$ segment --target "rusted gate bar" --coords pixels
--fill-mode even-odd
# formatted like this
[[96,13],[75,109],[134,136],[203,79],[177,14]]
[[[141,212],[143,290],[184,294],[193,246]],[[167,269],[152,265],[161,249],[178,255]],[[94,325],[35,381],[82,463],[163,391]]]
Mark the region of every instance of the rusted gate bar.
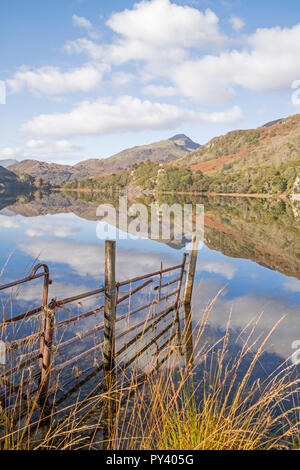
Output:
[[[156,324],[164,317],[170,313],[170,312],[175,310],[176,306],[175,304],[152,316],[151,317],[151,321],[159,317],[159,320],[156,321],[150,325],[151,329]],[[148,322],[144,320],[143,321],[127,330],[126,331],[119,334],[116,338],[117,339],[119,339],[123,337],[129,333],[133,331],[141,326],[145,325]],[[146,331],[145,329],[142,333]]]
[[24,361],[13,368],[7,371],[6,371],[2,374],[0,374],[0,378],[9,376],[20,370],[28,365],[29,365],[36,361],[40,358],[40,354],[38,354]]
[[[94,309],[88,312],[78,315],[67,320],[65,320],[56,324],[55,328],[60,328],[69,324],[98,313],[104,310],[104,305],[102,305],[102,306],[96,309]],[[154,281],[152,280],[148,280],[148,281],[134,289],[124,296],[122,298],[118,299],[117,303],[119,304],[126,300],[132,295],[139,291]],[[61,305],[60,301],[55,305]]]
[[[51,284],[48,266],[44,264],[40,264],[34,267],[29,276],[16,282],[0,286],[0,291],[44,276],[44,284],[42,306],[6,321],[1,326],[23,319],[31,315],[41,312],[41,331],[16,341],[8,346],[8,350],[13,350],[26,343],[30,337],[31,340],[40,338],[40,354],[30,358],[9,371],[7,375],[11,374],[40,358],[40,389],[43,395],[48,395],[52,357],[53,352],[61,349],[80,340],[80,337],[75,337],[53,348],[53,333],[54,329],[94,314],[104,310],[105,312],[104,323],[96,325],[93,329],[82,333],[82,338],[104,328],[104,367],[111,371],[114,367],[115,347],[115,322],[127,317],[128,313],[116,319],[116,305],[124,301],[134,294],[153,282],[153,276],[159,276],[159,290],[158,303],[175,295],[177,307],[179,301],[185,264],[185,256],[182,264],[164,269],[161,263],[160,270],[118,283],[115,280],[115,242],[107,241],[106,246],[106,272],[105,287],[58,301],[54,300],[47,308],[49,284]],[[90,311],[54,325],[55,310],[63,305],[95,295],[105,291],[105,305]],[[123,286],[141,281],[146,279],[148,280],[134,289],[130,289],[129,293],[120,298],[116,299],[116,291]],[[162,275],[176,270],[180,268],[180,278],[162,284]],[[176,283],[179,282],[177,289],[162,297],[161,292],[163,288]],[[153,301],[136,309],[129,313],[130,316],[152,305]],[[173,305],[151,318],[153,319],[174,309]],[[118,338],[143,325],[145,321],[125,332],[120,334]],[[58,366],[59,369],[68,366],[68,362]],[[93,349],[83,352],[84,356],[90,354]],[[38,273],[36,272],[43,267],[44,272]],[[72,358],[72,362],[79,358]],[[36,354],[38,350],[30,353]]]
[[152,277],[162,274],[170,272],[181,268],[182,266],[182,264],[167,268],[166,268],[161,271],[161,270],[148,274],[138,277],[132,279],[117,283],[117,287],[121,287],[126,285],[140,281],[150,277]]
[[52,372],[54,373],[60,371],[66,367],[86,357],[93,352],[99,349],[100,348],[102,348],[104,343],[101,343],[86,351],[61,364],[60,364],[53,369]]
[[47,266],[43,264],[38,264],[40,265],[35,266],[31,272],[30,275],[25,278],[9,283],[5,285],[0,286],[0,291],[8,289],[12,287],[26,283],[35,279],[41,278],[41,277],[45,276],[45,272],[43,273],[36,274],[36,271],[42,267],[46,267],[48,271],[48,267]]
[[[48,290],[51,283],[50,278],[49,267],[45,264],[37,264],[32,270],[29,276],[20,280],[4,285],[0,286],[0,291],[19,285],[26,283],[39,278],[44,277],[44,281],[42,301],[42,306],[10,319],[6,319],[0,324],[0,328],[12,323],[16,322],[41,312],[44,306],[47,305],[48,297]],[[36,274],[40,268],[44,268],[44,272]]]
[[[183,266],[182,265],[178,265],[173,267],[168,268],[151,273],[131,279],[116,283],[116,289],[117,289],[126,285],[133,283],[152,277],[169,272],[179,269]],[[105,288],[102,288],[82,294],[72,297],[57,301],[57,306],[61,306],[66,304],[71,303],[77,300],[81,300],[85,298],[99,294],[105,292]]]
[[162,284],[161,285],[161,286],[157,286],[153,289],[158,291],[159,287],[161,287],[161,289],[167,287],[180,281],[181,277],[179,277],[175,279],[166,283]]
[[6,349],[7,352],[10,351],[17,349],[23,345],[28,343],[28,342],[36,340],[40,338],[41,334],[41,332],[38,332],[16,341],[12,343],[7,344]]
[[103,287],[99,288],[99,289],[87,292],[83,294],[78,295],[68,298],[58,301],[56,303],[57,306],[61,306],[66,304],[71,303],[78,300],[82,300],[89,297],[96,295],[100,293],[104,293],[105,289]]

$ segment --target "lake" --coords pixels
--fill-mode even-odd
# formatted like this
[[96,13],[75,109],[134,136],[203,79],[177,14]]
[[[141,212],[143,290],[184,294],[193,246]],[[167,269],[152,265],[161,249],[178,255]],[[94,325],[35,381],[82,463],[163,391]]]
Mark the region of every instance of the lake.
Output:
[[[300,339],[300,217],[296,206],[288,202],[271,199],[216,197],[204,198],[193,196],[159,196],[157,203],[193,203],[204,204],[204,243],[200,244],[197,264],[192,313],[193,327],[197,327],[208,305],[213,302],[203,340],[212,344],[222,337],[229,323],[233,352],[243,344],[243,334],[257,322],[253,338],[265,338],[278,321],[280,322],[264,346],[260,374],[269,375],[283,360],[288,360],[295,351],[294,342]],[[60,299],[98,288],[104,282],[104,240],[97,238],[97,229],[99,222],[96,211],[99,204],[108,203],[116,204],[117,195],[91,195],[84,193],[53,193],[42,198],[8,200],[2,199],[0,205],[1,244],[0,249],[0,285],[25,277],[36,263],[45,263],[49,266],[52,280],[49,297]],[[153,240],[144,236],[132,239],[124,236],[117,240],[117,280],[121,281],[158,270],[162,261],[165,267],[181,264],[186,242]],[[2,309],[6,318],[39,306],[41,302],[41,281],[37,280],[1,294]],[[164,335],[138,361],[138,369],[143,372],[149,372],[157,358],[157,354],[164,342]],[[10,340],[29,334],[36,326],[33,321],[24,324],[21,329],[12,329],[8,334]],[[97,299],[89,299],[72,306],[72,313],[84,311],[97,306]],[[66,335],[67,339],[87,328],[95,325],[96,320],[87,319],[84,323],[74,326]],[[85,346],[80,345],[60,356],[60,362],[83,351]],[[153,289],[135,301],[136,305],[153,297]],[[149,205],[154,201],[154,196],[140,197],[137,201]],[[57,320],[69,318],[70,311],[66,309],[59,312]],[[143,320],[145,313],[140,312],[129,326],[134,325]],[[115,235],[115,228],[112,223],[109,227],[108,237]],[[153,338],[153,330],[143,341],[143,346]],[[118,327],[117,333],[123,331],[127,324],[125,320]],[[87,371],[93,368],[88,361],[82,367]],[[132,339],[132,332],[122,343]],[[253,345],[254,354],[257,346],[254,340]],[[165,329],[168,323],[166,318],[163,324]],[[66,374],[63,383],[69,382]]]

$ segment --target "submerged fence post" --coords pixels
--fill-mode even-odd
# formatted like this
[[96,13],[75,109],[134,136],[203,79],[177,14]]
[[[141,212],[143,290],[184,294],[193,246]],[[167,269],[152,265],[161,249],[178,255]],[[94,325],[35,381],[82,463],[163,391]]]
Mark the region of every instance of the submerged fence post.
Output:
[[195,273],[197,261],[198,251],[199,239],[196,233],[193,237],[192,242],[188,267],[186,281],[184,297],[184,302],[185,306],[187,304],[191,305],[193,289]]
[[42,359],[41,376],[40,380],[41,392],[41,399],[47,398],[49,390],[50,379],[50,375],[52,362],[52,353],[53,337],[55,317],[55,311],[51,303],[48,307],[44,307],[45,322],[44,345]]
[[40,356],[39,367],[40,373],[42,376],[43,362],[43,358],[45,342],[46,320],[46,314],[44,309],[46,308],[48,304],[48,300],[49,286],[51,284],[50,277],[49,269],[45,264],[44,266],[45,272],[43,289],[42,306],[43,308],[41,312],[41,327],[40,348]]
[[194,281],[198,252],[199,239],[197,235],[194,235],[192,241],[190,256],[187,273],[184,297],[184,311],[185,333],[185,342],[186,364],[187,367],[193,367],[193,342],[192,319],[192,315],[191,306]]
[[115,351],[115,333],[116,311],[116,270],[115,266],[116,262],[116,241],[105,241],[105,296],[104,319],[104,334],[103,357],[103,364],[104,370],[112,371],[114,367]]
[[104,334],[103,357],[104,385],[104,390],[105,396],[103,405],[104,409],[103,415],[104,417],[103,429],[104,447],[106,450],[110,450],[112,445],[114,426],[114,420],[116,404],[113,392],[115,384],[115,376],[114,372],[115,362],[115,334],[116,312],[116,241],[105,241],[105,297],[104,320]]

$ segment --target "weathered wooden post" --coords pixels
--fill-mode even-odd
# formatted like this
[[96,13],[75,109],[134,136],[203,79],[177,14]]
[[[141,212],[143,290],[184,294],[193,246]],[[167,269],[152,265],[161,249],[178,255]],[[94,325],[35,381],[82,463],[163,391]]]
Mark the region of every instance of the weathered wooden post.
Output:
[[193,367],[193,342],[192,319],[192,311],[191,306],[194,281],[198,253],[199,239],[197,235],[194,235],[192,241],[190,256],[187,273],[187,277],[186,281],[184,297],[184,310],[185,332],[185,339],[186,367]]
[[45,316],[45,325],[44,340],[43,342],[44,346],[42,358],[42,364],[41,371],[40,384],[41,390],[40,395],[42,399],[47,399],[49,390],[50,378],[51,369],[52,363],[52,353],[53,337],[55,318],[55,312],[54,305],[51,303],[48,307],[44,307],[43,312]]
[[115,385],[115,375],[114,371],[115,363],[115,334],[116,312],[116,241],[106,241],[105,246],[105,296],[104,319],[104,334],[103,357],[104,385],[104,428],[103,432],[105,449],[111,449],[114,427],[114,420],[116,403],[115,402],[115,397],[113,393]]
[[105,246],[105,296],[104,319],[104,334],[103,357],[103,364],[104,370],[112,371],[114,367],[115,345],[115,333],[116,311],[116,270],[115,266],[116,262],[116,241],[106,241]]
[[184,299],[184,304],[189,304],[191,305],[193,289],[195,273],[197,261],[198,252],[199,240],[198,236],[195,234],[192,239],[192,241],[189,261],[185,288]]
[[[48,304],[48,300],[49,286],[51,283],[50,279],[50,275],[48,266],[44,265],[43,265],[45,273],[44,280],[43,290],[42,305],[43,308],[41,312],[41,326],[40,349],[40,356],[39,367],[40,373],[42,376],[43,364],[43,359],[45,342],[46,320],[46,314],[44,309],[46,308]],[[40,267],[38,266],[37,265],[36,269]],[[41,380],[41,375],[40,378]]]
[[187,255],[185,252],[183,255],[182,262],[182,266],[180,272],[179,280],[178,285],[178,293],[177,291],[175,306],[176,310],[176,314],[177,330],[179,345],[180,354],[182,355],[183,354],[182,349],[182,341],[181,334],[180,317],[179,313],[180,305],[180,299],[182,287],[182,284],[185,270]]

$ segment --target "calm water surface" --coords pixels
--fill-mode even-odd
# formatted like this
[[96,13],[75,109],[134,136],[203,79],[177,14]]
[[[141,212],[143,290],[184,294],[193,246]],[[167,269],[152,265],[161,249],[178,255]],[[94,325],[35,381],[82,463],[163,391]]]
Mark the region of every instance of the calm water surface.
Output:
[[[193,307],[193,325],[197,324],[210,301],[219,293],[209,320],[207,341],[214,341],[223,334],[231,312],[230,329],[237,334],[260,315],[260,320],[256,328],[256,335],[266,336],[274,325],[282,318],[281,322],[267,343],[265,360],[270,370],[280,361],[288,358],[293,352],[292,343],[300,338],[300,222],[297,209],[287,202],[266,200],[223,198],[198,199],[169,197],[157,201],[172,203],[197,202],[205,205],[205,242],[199,251]],[[0,220],[0,283],[4,284],[27,275],[33,265],[40,261],[49,265],[53,283],[50,289],[50,298],[62,298],[97,288],[103,282],[104,262],[104,241],[98,239],[96,232],[97,225],[96,208],[105,199],[82,198],[72,195],[53,194],[46,197],[29,201],[1,201]],[[117,240],[117,277],[119,281],[157,270],[162,260],[165,267],[180,264],[186,246],[179,243],[165,243],[141,237],[137,239]],[[41,282],[39,280],[1,294],[2,309],[6,316],[30,309],[41,304]],[[92,326],[99,320],[99,316],[72,327],[67,336]],[[97,305],[98,299],[91,299],[83,304],[72,305],[72,311],[82,312]],[[146,371],[153,358],[153,351],[140,360],[139,367]],[[31,322],[22,326],[22,331],[15,330],[10,333],[21,337],[33,327]],[[61,311],[58,318],[68,318],[70,311]],[[153,289],[138,300],[151,299]],[[133,321],[137,323],[144,317],[141,312]],[[77,345],[72,353],[83,351]],[[118,332],[125,328],[124,323],[118,326]],[[62,353],[61,360],[65,359],[67,353]],[[149,199],[138,202],[150,203]]]

